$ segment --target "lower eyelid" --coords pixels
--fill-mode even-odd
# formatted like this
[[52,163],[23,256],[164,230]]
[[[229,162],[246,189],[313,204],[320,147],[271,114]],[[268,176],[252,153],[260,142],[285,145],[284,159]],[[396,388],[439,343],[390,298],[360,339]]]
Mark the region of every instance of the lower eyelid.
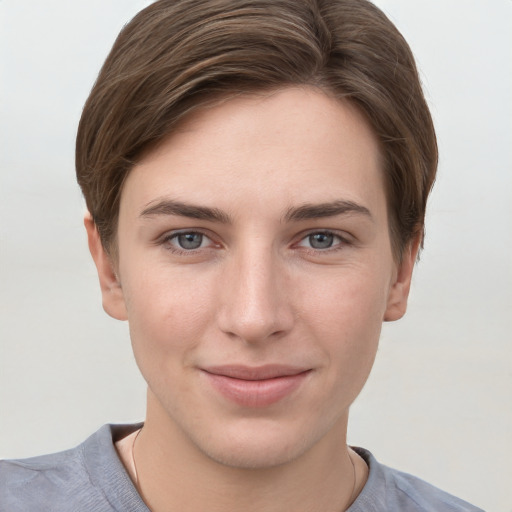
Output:
[[313,231],[308,233],[304,235],[299,239],[298,243],[299,247],[301,243],[308,240],[308,238],[314,235],[319,234],[333,235],[333,246],[325,249],[320,249],[309,247],[310,249],[320,251],[326,251],[340,245],[346,245],[350,243],[348,240],[339,234],[328,230],[319,230],[317,231]]
[[[154,242],[158,245],[166,245],[178,252],[189,253],[196,251],[218,247],[222,245],[214,240],[213,237],[199,230],[179,230],[165,234]],[[316,230],[302,235],[300,239],[292,245],[314,252],[326,252],[333,251],[352,244],[350,239],[330,230]],[[176,240],[181,235],[187,234],[200,234],[203,238],[202,245],[206,240],[206,245],[193,249],[188,249],[180,247]],[[310,246],[302,245],[309,237],[316,234],[327,234],[333,236],[333,245],[326,248],[315,248]]]
[[[189,230],[180,230],[172,232],[169,232],[157,240],[157,245],[167,246],[165,247],[172,252],[187,254],[192,254],[196,252],[210,249],[220,247],[220,244],[215,241],[212,236],[196,229]],[[193,249],[187,249],[180,246],[178,242],[176,241],[179,236],[188,234],[197,234],[203,236],[202,244],[201,246]]]

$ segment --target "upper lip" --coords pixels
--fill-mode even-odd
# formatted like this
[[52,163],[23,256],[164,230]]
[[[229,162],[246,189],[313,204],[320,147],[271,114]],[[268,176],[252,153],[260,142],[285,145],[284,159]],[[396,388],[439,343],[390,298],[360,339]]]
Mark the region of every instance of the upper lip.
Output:
[[291,376],[306,372],[310,369],[308,368],[299,367],[279,364],[267,364],[269,365],[257,366],[233,365],[214,366],[202,368],[205,372],[212,374],[236,379],[247,380],[263,380],[281,377]]

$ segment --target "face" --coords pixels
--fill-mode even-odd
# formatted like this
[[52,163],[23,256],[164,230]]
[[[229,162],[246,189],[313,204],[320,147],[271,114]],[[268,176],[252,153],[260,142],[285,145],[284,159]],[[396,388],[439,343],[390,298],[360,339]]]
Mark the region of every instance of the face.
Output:
[[180,435],[196,452],[216,461],[236,467],[262,467],[284,463],[323,446],[326,450],[344,441],[349,406],[361,390],[373,364],[382,322],[398,318],[404,313],[415,250],[407,250],[399,267],[392,257],[385,192],[377,142],[369,126],[355,108],[312,89],[289,88],[271,94],[233,99],[193,115],[159,148],[146,156],[129,174],[122,193],[118,231],[118,258],[115,275],[90,223],[90,246],[98,267],[107,312],[118,319],[128,319],[136,361],[149,386],[148,420]]

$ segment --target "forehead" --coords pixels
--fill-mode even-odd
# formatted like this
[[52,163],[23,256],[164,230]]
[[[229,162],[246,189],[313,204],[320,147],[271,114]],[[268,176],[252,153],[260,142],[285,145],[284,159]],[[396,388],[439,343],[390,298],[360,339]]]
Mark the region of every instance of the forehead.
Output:
[[121,200],[121,212],[128,206],[141,208],[160,197],[168,196],[180,200],[190,200],[209,206],[247,209],[259,199],[283,208],[290,207],[297,203],[312,203],[343,199],[371,204],[382,202],[384,187],[378,142],[369,124],[351,103],[337,100],[314,88],[290,88],[264,94],[246,96],[222,101],[211,107],[196,112],[183,121],[174,132],[155,149],[143,157],[127,178]]

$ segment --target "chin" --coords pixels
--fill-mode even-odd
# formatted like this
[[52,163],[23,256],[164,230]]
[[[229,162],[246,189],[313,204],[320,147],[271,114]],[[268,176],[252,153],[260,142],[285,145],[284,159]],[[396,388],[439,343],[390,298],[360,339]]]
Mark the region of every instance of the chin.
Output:
[[250,441],[237,441],[229,440],[225,446],[208,446],[203,448],[204,453],[212,460],[217,463],[231,468],[252,470],[267,469],[287,464],[300,456],[304,451],[303,446],[285,446],[281,443],[266,442],[260,439],[254,439]]
[[323,437],[321,432],[306,431],[304,427],[295,431],[286,426],[266,421],[262,422],[253,419],[248,421],[253,423],[235,431],[228,429],[223,429],[222,433],[211,432],[209,438],[206,442],[196,443],[196,447],[213,461],[227,467],[252,470],[267,469],[287,464],[299,458],[315,445]]

